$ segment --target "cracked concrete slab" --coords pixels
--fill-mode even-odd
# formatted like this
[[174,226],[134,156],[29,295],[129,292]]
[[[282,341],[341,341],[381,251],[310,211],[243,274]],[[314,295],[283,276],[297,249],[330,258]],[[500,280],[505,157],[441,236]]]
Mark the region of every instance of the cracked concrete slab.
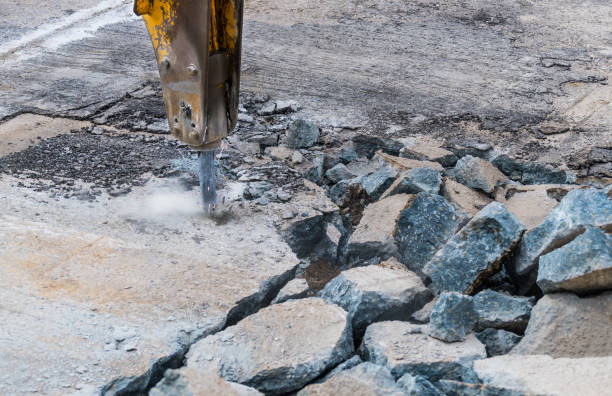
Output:
[[195,192],[181,190],[174,180],[154,181],[119,198],[104,198],[94,202],[48,198],[46,194],[16,187],[14,179],[4,175],[0,180],[0,204],[4,209],[0,218],[0,322],[4,324],[0,333],[0,394],[36,392],[47,394],[65,394],[86,387],[99,387],[119,377],[138,376],[148,371],[154,361],[181,351],[196,338],[220,329],[237,314],[246,314],[272,299],[279,288],[290,279],[298,263],[290,249],[280,238],[269,218],[254,214],[243,214],[241,218],[220,226],[202,216]]

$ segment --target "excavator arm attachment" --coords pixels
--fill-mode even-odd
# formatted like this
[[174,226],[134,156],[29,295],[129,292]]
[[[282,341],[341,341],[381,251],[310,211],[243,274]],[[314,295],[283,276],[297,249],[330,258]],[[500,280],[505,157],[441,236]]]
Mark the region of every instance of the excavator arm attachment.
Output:
[[157,60],[171,133],[197,150],[208,150],[217,147],[236,123],[239,98],[240,65],[243,0],[134,0],[134,13],[142,16],[152,41]]
[[155,51],[163,90],[163,95],[171,133],[200,152],[200,181],[205,209],[212,206],[216,197],[214,182],[214,151],[237,123],[239,93],[243,0],[134,0],[134,12],[143,17]]

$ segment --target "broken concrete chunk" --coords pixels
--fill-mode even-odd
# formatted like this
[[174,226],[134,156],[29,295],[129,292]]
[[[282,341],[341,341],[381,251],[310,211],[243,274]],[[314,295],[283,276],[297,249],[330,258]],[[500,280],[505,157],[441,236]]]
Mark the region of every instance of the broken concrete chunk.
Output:
[[474,304],[471,297],[455,292],[445,292],[440,295],[431,311],[428,329],[428,334],[432,337],[448,342],[461,341],[465,339],[466,335],[474,329],[477,321],[477,314],[474,308]]
[[370,159],[377,151],[381,150],[386,153],[397,156],[404,145],[400,142],[392,139],[373,136],[363,134],[359,134],[353,138],[353,144],[355,150],[359,156],[365,156]]
[[350,324],[347,313],[336,305],[327,304],[320,298],[307,298],[269,306],[218,333],[205,338],[193,345],[187,356],[187,367],[199,371],[216,367],[219,375],[226,380],[253,387],[264,393],[284,393],[299,389],[328,369],[348,358],[353,352],[353,347]]
[[294,100],[277,100],[276,102],[276,106],[275,113],[280,114],[290,113],[298,111],[300,108],[300,106],[298,102]]
[[438,194],[441,183],[441,177],[440,173],[427,167],[408,170],[402,173],[399,176],[391,186],[384,193],[383,198],[387,196],[403,193],[412,194],[417,194],[421,192],[425,192],[433,194]]
[[537,284],[544,293],[549,293],[561,291],[567,291],[582,294],[606,290],[612,290],[612,236],[597,228],[587,227],[585,232],[577,237],[571,242],[558,249],[540,257]]
[[271,101],[264,103],[264,104],[257,112],[258,115],[263,116],[271,115],[275,113],[276,109],[276,103],[272,101]]
[[463,222],[463,218],[452,205],[439,195],[424,193],[419,193],[412,201],[409,207],[403,210],[399,217],[395,231],[395,238],[399,250],[400,260],[410,270],[420,273],[425,265],[434,255],[455,233]]
[[348,370],[364,362],[359,355],[354,355],[354,356],[340,364],[323,377],[316,380],[314,383],[322,383],[326,381],[335,375],[343,371]]
[[455,178],[461,183],[471,188],[478,189],[488,194],[492,194],[497,184],[505,181],[508,179],[501,172],[490,163],[480,158],[473,157],[468,155],[460,159],[455,166]]
[[541,224],[548,215],[557,205],[558,201],[550,197],[545,189],[531,190],[533,191],[517,192],[504,202],[509,211],[516,215],[518,219],[522,221],[529,230]]
[[501,204],[495,201],[487,206],[480,212],[439,250],[423,269],[424,273],[432,279],[432,287],[437,291],[456,291],[471,294],[490,276],[499,271],[501,259],[506,256],[519,240],[525,228],[523,224]]
[[482,192],[470,188],[449,178],[444,178],[441,190],[442,195],[457,208],[466,212],[470,217],[474,216],[487,205],[492,202],[492,199]]
[[474,364],[474,370],[485,385],[539,395],[565,396],[570,395],[593,396],[600,396],[608,393],[612,386],[612,378],[609,371],[612,366],[612,357],[597,357],[575,359],[563,358],[555,359],[549,356],[538,355],[532,356],[516,356],[511,354],[477,361]]
[[327,284],[320,294],[324,300],[338,305],[347,311],[352,324],[355,339],[361,338],[367,326],[375,322],[389,320],[408,320],[413,312],[423,307],[432,297],[431,291],[424,286],[421,280],[415,273],[404,270],[396,270],[374,266],[367,266],[354,268],[343,272]]
[[409,374],[404,374],[397,382],[397,386],[408,396],[445,396],[436,387],[423,376],[413,376]]
[[518,333],[522,333],[527,326],[533,306],[536,298],[511,296],[491,290],[487,289],[474,296],[474,305],[475,309],[478,314],[478,329],[491,328],[504,329]]
[[544,354],[556,357],[571,357],[608,356],[612,355],[612,293],[608,292],[598,296],[586,298],[580,298],[573,294],[558,293],[546,295],[537,302],[532,311],[530,320],[524,336],[520,343],[512,350],[511,354],[529,355]]
[[342,180],[353,179],[356,175],[349,171],[345,164],[337,164],[327,171],[325,175],[330,182],[336,183]]
[[541,163],[514,159],[502,154],[493,159],[492,164],[511,179],[518,181],[524,184],[571,184],[575,183],[576,179],[575,175],[570,172],[556,169]]
[[289,300],[303,298],[307,296],[309,290],[309,286],[305,279],[294,279],[289,282],[280,290],[278,294],[272,302],[274,304],[282,303]]
[[387,368],[367,362],[364,362],[350,369],[342,371],[320,384],[313,384],[306,387],[296,394],[299,396],[326,396],[330,395],[345,396],[356,396],[360,395],[379,396],[403,396],[403,392],[397,386],[394,378]]
[[453,152],[458,158],[461,158],[469,155],[470,156],[482,158],[488,158],[491,152],[492,148],[490,144],[477,141],[467,140],[461,140],[455,139],[450,142],[450,145],[447,147],[449,151]]
[[509,352],[521,341],[521,337],[511,332],[505,330],[490,328],[488,328],[476,334],[476,337],[484,344],[485,344],[488,356],[495,356],[507,354]]
[[464,342],[447,343],[428,336],[426,332],[427,326],[415,325],[406,322],[391,321],[375,323],[368,327],[359,350],[363,359],[389,368],[396,379],[408,373],[414,376],[421,375],[433,383],[443,378],[450,379],[466,380],[468,382],[476,380],[470,367],[471,361],[487,357],[484,345],[480,343],[473,334],[468,335]]
[[375,157],[381,161],[383,161],[387,164],[401,171],[426,167],[428,167],[437,171],[441,172],[445,169],[439,163],[435,162],[414,160],[406,158],[391,155],[378,151]]
[[252,124],[255,122],[254,117],[244,113],[239,113],[237,119],[238,117],[238,121],[247,123]]
[[287,144],[291,149],[308,148],[314,146],[318,140],[320,135],[319,128],[314,123],[303,120],[295,120],[289,127],[287,134]]
[[568,193],[541,224],[526,233],[520,242],[516,258],[510,267],[517,275],[525,275],[537,268],[540,256],[549,252],[566,243],[583,232],[586,226],[598,227],[606,230],[612,228],[612,200],[605,193],[593,188],[572,190]]
[[149,396],[192,396],[196,395],[219,396],[253,396],[264,395],[255,389],[239,384],[226,381],[217,374],[213,369],[207,370],[199,370],[188,368],[183,368],[179,370],[169,370],[165,371],[163,379],[149,392]]
[[404,147],[400,152],[400,157],[416,160],[438,162],[444,167],[451,167],[455,165],[458,159],[456,155],[450,151],[439,147],[424,145],[413,145],[415,146]]
[[500,388],[493,386],[479,384],[475,384],[457,381],[447,380],[441,380],[438,384],[439,389],[443,391],[444,395],[451,396],[536,396],[536,395],[517,390]]
[[397,256],[398,252],[394,237],[395,225],[400,212],[408,205],[413,196],[404,194],[398,194],[371,204],[365,208],[361,221],[348,241],[348,260],[349,266],[377,264],[393,256]]
[[360,181],[363,188],[374,201],[378,200],[381,196],[392,184],[398,175],[398,171],[392,167],[386,166],[366,176],[363,176]]
[[418,323],[424,324],[429,322],[429,319],[431,312],[437,301],[437,297],[436,296],[433,300],[426,304],[419,310],[414,313],[411,317],[412,320]]
[[314,183],[320,182],[324,174],[324,159],[322,155],[313,157],[312,164],[304,173],[304,177],[308,180]]
[[283,145],[273,146],[265,148],[265,154],[269,156],[274,160],[288,160],[292,155],[294,151],[288,147]]

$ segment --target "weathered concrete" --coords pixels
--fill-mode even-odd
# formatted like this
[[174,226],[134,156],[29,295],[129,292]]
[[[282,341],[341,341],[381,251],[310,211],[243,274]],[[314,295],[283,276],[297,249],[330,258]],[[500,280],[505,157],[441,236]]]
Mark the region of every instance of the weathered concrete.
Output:
[[424,267],[434,255],[458,230],[465,217],[441,196],[427,193],[420,193],[411,201],[409,206],[400,213],[394,235],[399,252],[401,262],[410,270],[421,273]]
[[422,375],[430,381],[436,381],[442,378],[453,379],[458,379],[470,374],[469,365],[472,360],[486,357],[485,346],[478,341],[474,335],[468,335],[463,342],[448,343],[426,336],[427,326],[415,325],[405,322],[391,321],[375,323],[368,327],[359,350],[363,359],[389,368],[397,379],[407,373],[415,376]]
[[306,297],[308,293],[309,289],[308,283],[305,279],[299,278],[301,279],[294,279],[288,282],[279,292],[272,302],[273,304],[280,303],[293,299],[298,299]]
[[612,357],[586,358],[575,359],[565,358],[554,358],[542,355],[524,356],[507,355],[474,361],[474,369],[482,381],[488,385],[535,394],[541,394],[559,396],[598,396],[608,393],[612,383],[612,377],[610,369],[612,365]]
[[478,329],[491,328],[495,328],[508,330],[520,333],[524,331],[528,323],[532,308],[535,302],[535,298],[531,297],[512,296],[488,289],[479,293],[474,296],[474,307],[478,315]]
[[263,309],[221,332],[207,337],[195,344],[187,354],[187,367],[200,371],[215,367],[224,379],[256,388],[265,393],[284,393],[299,389],[328,369],[348,358],[354,350],[351,334],[351,328],[347,313],[341,308],[317,298],[308,298],[273,305]]
[[524,235],[519,245],[515,260],[512,266],[513,270],[519,275],[525,275],[537,268],[539,257],[570,241],[584,231],[584,227],[589,226],[605,228],[612,227],[612,200],[603,192],[592,188],[585,190],[574,190],[568,193],[541,224]]
[[591,293],[606,290],[612,290],[612,236],[597,228],[587,227],[585,232],[577,237],[571,242],[558,249],[540,257],[539,264],[537,283],[541,290],[545,293],[561,291],[567,291],[580,294]]
[[[292,275],[298,263],[290,248],[283,242],[268,218],[250,214],[221,226],[202,216],[196,192],[182,190],[176,182],[151,182],[145,187],[134,188],[130,194],[86,203],[75,199],[50,198],[48,194],[14,186],[18,181],[4,175],[0,183],[0,202],[3,207],[0,224],[0,317],[5,337],[0,339],[0,394],[18,394],[30,389],[50,393],[64,393],[86,385],[99,387],[119,377],[124,377],[113,388],[146,386],[147,377],[137,377],[147,373],[154,361],[176,364],[187,345],[196,338],[220,329],[225,323],[252,311],[268,301]],[[147,374],[155,376],[161,373],[152,371]]]
[[428,264],[423,268],[423,272],[432,279],[432,287],[437,291],[455,291],[472,294],[479,285],[488,277],[499,271],[501,259],[505,257],[520,239],[525,228],[523,224],[500,203],[496,202],[490,204],[481,211],[437,252]]
[[403,396],[404,394],[396,384],[394,378],[388,368],[365,362],[355,367],[340,372],[321,384],[314,384],[306,387],[296,394],[299,396],[325,396],[329,395],[346,396]]
[[487,205],[492,202],[492,199],[482,192],[470,188],[449,178],[444,178],[441,191],[443,196],[450,202],[458,208],[466,212],[470,217],[474,216]]
[[389,320],[408,320],[413,312],[419,309],[433,297],[431,291],[424,286],[421,280],[415,273],[405,270],[383,268],[379,266],[368,266],[354,268],[343,272],[338,276],[329,282],[319,295],[327,301],[338,305],[349,313],[355,338],[361,338],[367,326],[374,322]]
[[394,232],[396,227],[396,222],[402,210],[409,204],[414,196],[401,193],[371,204],[366,207],[362,219],[349,240],[348,251],[348,259],[349,265],[361,265],[376,264],[389,258],[398,256],[398,251],[394,236]]
[[214,370],[204,371],[200,371],[188,368],[183,368],[179,370],[168,370],[164,373],[164,377],[149,393],[150,396],[194,396],[198,395],[223,396],[260,396],[264,394],[252,388],[239,384],[226,381],[217,374]]
[[612,293],[608,292],[598,296],[586,298],[580,298],[575,295],[567,293],[562,293],[546,295],[534,306],[529,323],[522,341],[512,350],[511,354],[529,355],[544,354],[556,357],[575,357],[608,356],[612,355]]
[[435,304],[431,310],[428,328],[428,334],[433,337],[448,342],[463,341],[468,333],[474,329],[477,322],[478,316],[475,310],[472,297],[456,292],[445,292],[440,294]]
[[492,194],[496,186],[506,180],[505,176],[489,162],[480,158],[473,157],[468,155],[460,159],[454,167],[456,180],[470,188],[478,189],[488,194]]

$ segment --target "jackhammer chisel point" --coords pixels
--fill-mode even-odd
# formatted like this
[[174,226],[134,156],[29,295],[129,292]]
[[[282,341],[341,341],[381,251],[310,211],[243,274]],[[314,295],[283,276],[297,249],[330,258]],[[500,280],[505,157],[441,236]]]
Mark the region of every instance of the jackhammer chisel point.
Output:
[[217,196],[216,191],[215,168],[215,153],[214,149],[209,151],[203,151],[199,152],[199,167],[200,189],[204,211],[208,214],[214,211],[216,207],[216,202]]

